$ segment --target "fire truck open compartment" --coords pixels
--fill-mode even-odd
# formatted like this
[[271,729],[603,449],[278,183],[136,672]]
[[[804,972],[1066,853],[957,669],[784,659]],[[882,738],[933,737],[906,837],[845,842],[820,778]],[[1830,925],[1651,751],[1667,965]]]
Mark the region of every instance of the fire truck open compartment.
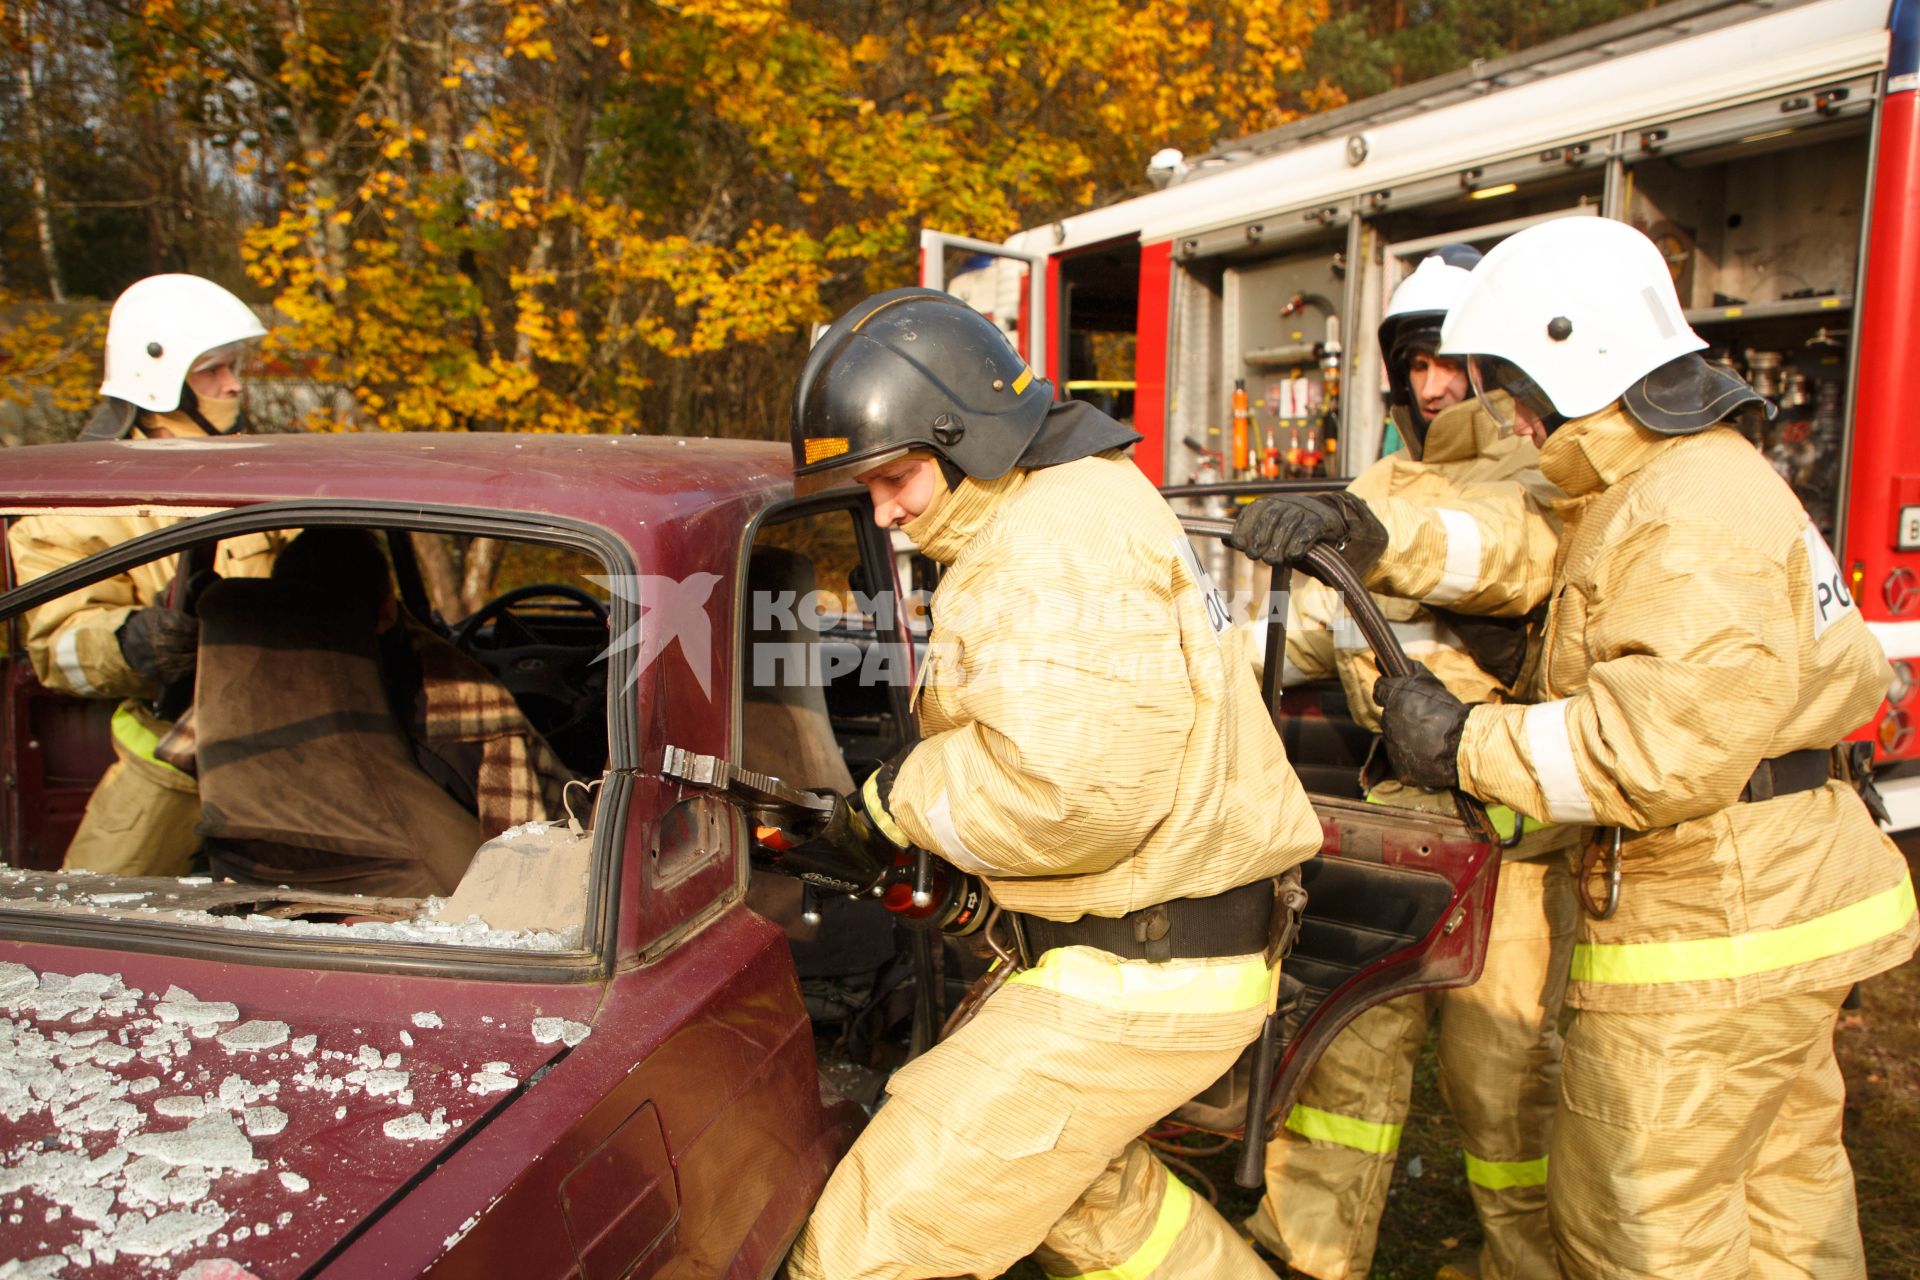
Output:
[[[1879,762],[1910,761],[1916,772],[1886,787],[1897,829],[1920,828],[1920,733],[1914,729],[1920,655],[1920,471],[1908,422],[1920,365],[1911,359],[1920,272],[1920,0],[1716,0],[1673,0],[1586,31],[1184,156],[1159,157],[1147,176],[1158,189],[1032,226],[999,246],[923,232],[923,268],[938,272],[942,243],[1004,256],[1002,299],[1048,309],[1048,332],[1034,335],[1063,381],[1114,379],[1097,347],[1090,366],[1069,349],[1115,339],[1046,304],[1042,278],[1095,283],[1103,250],[1124,242],[1132,255],[1117,288],[1134,287],[1137,460],[1154,481],[1175,485],[1217,478],[1232,442],[1235,379],[1246,380],[1253,440],[1262,447],[1275,396],[1248,353],[1291,366],[1287,342],[1328,344],[1325,319],[1313,310],[1281,330],[1278,309],[1296,295],[1324,295],[1339,318],[1337,449],[1320,468],[1331,479],[1361,473],[1383,446],[1382,367],[1374,335],[1393,288],[1429,251],[1458,240],[1483,249],[1547,217],[1603,215],[1642,229],[1668,257],[1690,326],[1779,409],[1774,419],[1737,422],[1793,487],[1841,564],[1849,591],[1896,668],[1892,695],[1871,729]],[[1216,490],[1177,498],[1208,516],[1228,515],[1232,501]],[[1301,376],[1325,383],[1320,364]]]
[[1140,259],[1138,238],[1130,238],[1060,256],[1058,276],[1059,378],[1064,395],[1089,402],[1120,421],[1133,421],[1138,322]]
[[[1176,250],[1169,346],[1169,433],[1178,443],[1169,464],[1169,479],[1178,482],[1220,478],[1234,468],[1233,391],[1242,382],[1248,399],[1250,468],[1257,471],[1270,440],[1283,457],[1290,450],[1325,452],[1329,425],[1337,424],[1340,386],[1337,371],[1329,386],[1327,365],[1338,367],[1346,293],[1346,226],[1317,226],[1275,248],[1263,223],[1234,231],[1234,239]],[[1330,460],[1327,470],[1338,473],[1337,461]]]
[[[1775,127],[1722,143],[1675,150],[1654,130],[1641,135],[1646,154],[1624,168],[1621,217],[1647,234],[1667,257],[1689,322],[1711,346],[1707,357],[1731,364],[1780,409],[1771,423],[1751,413],[1740,424],[1794,489],[1829,542],[1836,539],[1849,393],[1851,342],[1871,139],[1863,114],[1797,128]],[[1790,95],[1781,105],[1810,104],[1811,95]]]

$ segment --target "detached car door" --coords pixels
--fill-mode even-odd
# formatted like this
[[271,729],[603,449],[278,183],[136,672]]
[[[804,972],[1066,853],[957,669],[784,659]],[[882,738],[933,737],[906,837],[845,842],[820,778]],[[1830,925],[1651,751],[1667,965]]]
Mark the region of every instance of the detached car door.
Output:
[[[1455,792],[1451,815],[1369,802],[1362,779],[1373,736],[1352,721],[1338,683],[1281,691],[1282,626],[1268,626],[1264,690],[1293,764],[1322,822],[1322,851],[1301,868],[1307,902],[1299,936],[1284,967],[1288,989],[1281,1043],[1272,1075],[1268,1116],[1285,1115],[1311,1067],[1335,1036],[1366,1009],[1407,993],[1471,984],[1484,963],[1500,859],[1499,842],[1478,801]],[[1386,674],[1405,674],[1413,666],[1371,596],[1336,553],[1318,548],[1300,570],[1336,589]],[[1238,1134],[1244,1129],[1252,1049],[1238,1068],[1181,1112],[1180,1119],[1210,1130]],[[1183,515],[1189,536],[1218,539],[1231,530],[1232,520]],[[1275,598],[1284,623],[1284,597]]]

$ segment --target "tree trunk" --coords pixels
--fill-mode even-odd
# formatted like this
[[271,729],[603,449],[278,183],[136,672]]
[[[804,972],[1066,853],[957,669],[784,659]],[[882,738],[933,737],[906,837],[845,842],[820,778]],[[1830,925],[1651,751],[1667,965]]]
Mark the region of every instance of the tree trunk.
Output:
[[432,605],[444,621],[451,622],[465,616],[461,606],[460,581],[448,543],[442,536],[429,533],[415,532],[410,535],[416,558]]
[[15,5],[15,12],[22,49],[22,57],[16,72],[23,117],[26,125],[31,171],[31,201],[34,212],[39,244],[47,275],[49,295],[55,303],[65,302],[65,292],[57,257],[51,219],[44,142],[34,81],[36,59],[25,5]]
[[504,547],[500,540],[488,538],[475,538],[468,546],[465,561],[465,571],[461,592],[462,616],[470,616],[491,598],[494,575],[497,571]]

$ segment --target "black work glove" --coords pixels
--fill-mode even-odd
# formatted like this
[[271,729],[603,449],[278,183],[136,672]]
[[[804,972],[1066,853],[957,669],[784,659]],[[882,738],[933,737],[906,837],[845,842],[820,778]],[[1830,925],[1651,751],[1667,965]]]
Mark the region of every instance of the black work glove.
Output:
[[195,668],[199,638],[198,618],[164,606],[151,606],[132,613],[117,631],[116,638],[127,665],[160,690],[192,676]]
[[774,855],[774,865],[783,872],[852,893],[865,893],[881,882],[901,860],[910,843],[884,806],[900,764],[915,744],[909,743],[872,774],[865,785],[851,795],[835,795],[826,819],[799,836],[782,830],[760,840]]
[[1318,494],[1284,494],[1263,498],[1240,511],[1234,530],[1225,540],[1228,546],[1275,566],[1299,562],[1315,545],[1330,545],[1339,551],[1356,573],[1363,576],[1387,549],[1388,532],[1363,501],[1346,492]]
[[892,816],[887,807],[900,767],[918,743],[916,739],[907,743],[870,775],[857,794],[864,815],[879,833],[892,842],[895,847],[905,849],[912,842]]
[[1510,690],[1514,687],[1524,667],[1532,625],[1538,614],[1509,618],[1485,617],[1432,608],[1432,612],[1458,637],[1463,648],[1476,664]]
[[1377,681],[1372,696],[1383,709],[1382,737],[1395,774],[1404,783],[1436,791],[1458,786],[1457,756],[1462,733],[1470,711],[1429,669],[1417,665],[1414,674],[1402,677],[1386,676]]

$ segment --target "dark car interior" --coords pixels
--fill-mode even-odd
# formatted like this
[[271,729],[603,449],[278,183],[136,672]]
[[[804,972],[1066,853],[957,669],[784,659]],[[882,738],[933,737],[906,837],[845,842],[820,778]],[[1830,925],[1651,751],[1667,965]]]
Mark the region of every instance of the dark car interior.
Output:
[[[370,531],[388,567],[401,630],[470,658],[504,691],[570,775],[588,780],[601,774],[607,762],[607,694],[608,610],[599,561],[586,553],[528,542],[495,542],[492,596],[468,611],[442,593],[438,605],[422,567],[422,548],[459,567],[480,539],[388,529]],[[119,699],[76,697],[41,686],[27,657],[24,620],[7,620],[4,672],[10,761],[21,803],[7,806],[8,829],[0,832],[6,863],[26,869],[58,870],[93,789],[114,759],[110,721]],[[245,854],[214,869],[236,878],[299,882],[303,864],[346,840],[332,820],[372,806],[373,796],[313,797],[306,825],[329,828],[304,833],[289,819],[262,841],[260,823],[246,824],[249,836],[234,846],[212,833],[199,859],[222,852]],[[213,572],[214,542],[188,548],[179,556],[168,603],[199,613],[202,600],[266,590],[265,580],[222,580]],[[324,601],[296,600],[271,610],[250,630],[225,606],[219,623],[224,640],[254,641],[253,631],[311,608],[314,624],[299,630],[321,648],[346,642],[326,638],[333,612]],[[313,678],[290,665],[283,643],[261,636],[263,657],[237,674],[242,682],[278,670],[283,678]],[[397,766],[363,784],[378,792],[412,780],[411,766]],[[169,715],[177,715],[195,700],[192,684],[160,693]],[[444,776],[421,780],[430,796],[458,787]],[[207,734],[221,726],[200,724],[199,750],[208,750]],[[450,848],[459,846],[457,822],[445,831]],[[448,804],[475,806],[471,794],[456,794]],[[350,748],[343,746],[342,770],[353,767]],[[348,887],[375,893],[375,880]],[[203,676],[208,635],[203,619]],[[479,841],[466,839],[468,858]]]

